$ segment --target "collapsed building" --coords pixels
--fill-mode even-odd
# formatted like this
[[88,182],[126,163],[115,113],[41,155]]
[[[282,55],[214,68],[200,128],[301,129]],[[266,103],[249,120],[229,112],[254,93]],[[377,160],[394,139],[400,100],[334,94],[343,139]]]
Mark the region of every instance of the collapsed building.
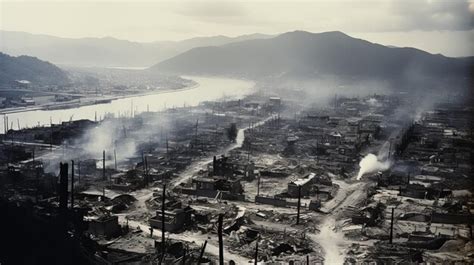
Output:
[[[450,107],[428,113],[420,121],[404,124],[400,133],[390,139],[393,127],[383,120],[392,113],[395,100],[376,95],[365,98],[339,98],[332,107],[325,109],[307,109],[292,116],[285,113],[285,99],[264,96],[246,101],[208,102],[199,107],[175,108],[165,111],[163,115],[171,121],[169,128],[163,129],[154,124],[153,113],[144,113],[124,123],[120,136],[110,142],[119,145],[137,140],[135,154],[118,162],[110,150],[102,158],[81,156],[68,177],[45,173],[45,168],[27,147],[21,147],[19,158],[32,161],[21,163],[5,163],[0,180],[12,200],[31,200],[38,193],[38,202],[47,211],[52,206],[66,213],[70,229],[80,223],[77,230],[99,245],[91,250],[102,262],[171,263],[210,262],[218,259],[217,249],[245,261],[288,262],[324,262],[324,240],[319,235],[341,240],[348,262],[388,262],[437,261],[436,256],[454,240],[466,242],[472,239],[472,193],[469,189],[472,157],[472,140],[467,139],[468,130],[465,111],[454,111],[455,117],[451,119]],[[360,157],[382,146],[387,142],[391,143],[387,154],[393,161],[389,169],[369,173],[358,183],[354,177]],[[243,145],[228,135],[230,128],[245,128]],[[335,218],[334,230],[325,231],[328,218]],[[172,187],[164,197],[156,187]],[[206,243],[213,247],[205,255]],[[68,133],[59,133],[60,137],[67,138]],[[143,136],[148,129],[154,133]],[[22,180],[19,186],[12,180]]]

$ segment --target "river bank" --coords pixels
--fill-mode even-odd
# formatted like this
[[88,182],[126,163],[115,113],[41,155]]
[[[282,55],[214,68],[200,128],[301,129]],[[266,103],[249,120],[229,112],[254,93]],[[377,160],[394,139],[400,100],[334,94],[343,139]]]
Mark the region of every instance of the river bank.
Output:
[[[141,95],[119,97],[115,98],[108,103],[96,104],[86,104],[82,106],[72,108],[54,109],[41,109],[37,108],[29,109],[23,109],[8,113],[2,112],[9,121],[9,128],[15,127],[26,128],[36,126],[42,126],[59,123],[64,121],[85,119],[94,120],[100,120],[109,114],[117,117],[126,116],[132,116],[139,113],[147,111],[159,111],[169,108],[184,106],[196,106],[202,102],[216,100],[224,98],[229,99],[239,99],[254,92],[254,82],[223,78],[214,78],[193,76],[189,78],[196,82],[196,85],[177,90],[167,91],[163,91],[159,93],[152,93]],[[0,131],[4,130],[4,123],[0,123]]]
[[14,113],[29,111],[42,110],[70,109],[93,105],[104,104],[110,103],[112,101],[120,99],[124,99],[143,96],[154,95],[184,91],[197,88],[199,87],[199,82],[190,86],[188,86],[178,89],[167,89],[149,92],[145,92],[134,95],[125,95],[105,96],[99,99],[92,97],[85,97],[78,100],[73,100],[65,102],[57,103],[50,103],[32,106],[9,108],[3,109],[0,113],[0,115],[6,115]]

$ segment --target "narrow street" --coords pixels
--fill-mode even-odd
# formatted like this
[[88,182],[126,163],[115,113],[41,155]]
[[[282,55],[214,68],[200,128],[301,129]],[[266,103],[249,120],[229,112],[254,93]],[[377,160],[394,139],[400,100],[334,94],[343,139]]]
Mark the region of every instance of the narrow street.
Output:
[[[365,189],[369,183],[363,182],[346,183],[347,181],[335,179],[333,181],[339,188],[335,197],[331,200],[323,204],[321,211],[325,214],[321,223],[319,233],[306,233],[311,240],[320,245],[324,253],[325,264],[343,264],[346,248],[352,241],[345,240],[342,231],[335,225],[340,211],[346,207],[351,206],[355,206],[365,198]],[[212,161],[214,155],[225,153],[242,146],[245,138],[245,131],[248,127],[238,130],[236,142],[211,156],[195,161],[182,172],[178,178],[172,180],[169,185],[171,189],[176,187],[192,178],[193,175]],[[137,198],[136,206],[131,212],[119,215],[120,221],[123,225],[125,222],[125,216],[146,216],[149,211],[146,206],[145,202],[152,198],[153,188],[149,187],[134,192],[130,194]],[[249,202],[232,201],[239,209],[239,213],[243,213],[246,209],[259,210],[263,207],[267,210],[272,210],[279,213],[293,213],[296,209],[259,205]],[[168,233],[169,238],[195,243],[199,245],[203,243],[208,237],[199,233],[193,232],[185,232],[180,234]],[[289,231],[298,230],[290,225],[273,225],[266,221],[257,221],[255,224],[269,227],[279,231]],[[150,226],[147,219],[141,221],[133,220],[129,220],[129,225],[140,228],[144,233],[149,233]],[[233,260],[239,263],[247,263],[250,259],[231,253],[225,250],[225,260]],[[206,252],[213,255],[218,255],[218,248],[216,240],[208,240],[208,244],[206,248]],[[270,117],[254,125],[259,126],[272,118]],[[154,229],[154,235],[160,235],[161,231],[158,229]]]
[[335,184],[339,185],[339,189],[335,197],[323,205],[322,211],[327,213],[320,226],[320,233],[316,235],[308,235],[321,246],[325,254],[324,256],[325,264],[343,264],[345,259],[345,252],[347,248],[352,242],[349,240],[344,239],[344,235],[340,228],[337,227],[336,222],[341,217],[340,213],[345,207],[352,206],[357,206],[365,197],[365,191],[368,183],[364,182],[357,182],[350,184],[341,180],[332,180]]
[[[183,171],[178,178],[172,180],[169,185],[170,189],[172,189],[187,181],[192,178],[194,174],[204,167],[213,160],[213,156],[228,152],[234,149],[241,147],[245,138],[245,131],[250,127],[246,127],[239,130],[236,138],[236,142],[214,154],[205,158],[200,159],[194,162]],[[153,187],[148,187],[143,189],[138,190],[131,193],[137,200],[135,203],[135,207],[131,211],[121,214],[117,214],[120,223],[123,224],[127,223],[126,217],[131,216],[146,216],[150,213],[146,206],[146,201],[153,197]],[[219,254],[217,243],[217,237],[212,240],[208,240],[208,235],[204,235],[199,232],[191,232],[187,231],[179,234],[170,233],[166,233],[169,238],[202,245],[206,239],[208,241],[206,249],[206,253],[216,256],[220,255]],[[148,217],[143,220],[128,220],[129,226],[135,227],[139,227],[143,233],[149,233],[150,227],[148,223]],[[248,263],[249,259],[239,255],[231,253],[225,248],[224,254],[225,260],[228,261],[232,260],[240,264]],[[239,215],[244,215],[247,206],[250,206],[250,203],[244,203],[234,202],[239,208]],[[253,125],[253,127],[260,126],[272,118],[271,116]],[[162,232],[158,229],[153,229],[156,239]]]

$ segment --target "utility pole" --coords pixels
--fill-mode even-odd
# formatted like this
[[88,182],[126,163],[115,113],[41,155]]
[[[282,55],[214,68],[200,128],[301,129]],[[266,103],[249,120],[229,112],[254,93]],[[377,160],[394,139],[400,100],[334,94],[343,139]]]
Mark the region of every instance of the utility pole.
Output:
[[390,231],[389,243],[392,244],[393,242],[393,230],[394,214],[394,206],[391,211],[391,216]]
[[75,208],[74,207],[74,160],[71,160],[71,209]]
[[59,205],[60,211],[64,213],[67,209],[68,195],[68,164],[66,163],[60,163],[60,174],[59,195]]
[[80,184],[81,172],[81,161],[79,161],[78,164],[78,181]]
[[40,168],[35,165],[35,172],[36,180],[35,178],[36,188],[36,197],[35,195],[36,199],[36,203],[38,203],[39,199],[39,180]]
[[[52,151],[53,135],[53,129],[52,118],[50,115],[50,150]],[[8,116],[7,118],[7,123],[8,121]],[[8,131],[8,126],[7,129]]]
[[162,238],[161,249],[162,253],[162,257],[164,257],[166,249],[165,246],[165,209],[166,191],[166,184],[163,185],[162,202],[161,212],[162,218]]
[[194,141],[197,147],[197,142],[198,128],[198,124],[199,120],[197,118],[195,129],[195,141]]
[[116,151],[114,148],[114,158],[115,166],[115,170],[117,170],[117,160]]
[[219,214],[218,221],[218,232],[219,250],[219,265],[224,265],[224,260],[223,241],[222,231],[223,227],[223,214]]
[[298,226],[300,218],[300,213],[301,197],[301,185],[299,185],[298,188],[298,197],[297,212],[297,218],[296,223]]
[[145,181],[147,186],[149,185],[149,181],[148,166],[147,157],[145,157]]
[[102,160],[103,164],[102,162],[103,170],[102,168],[103,174],[103,180],[106,180],[106,176],[105,161],[105,150],[103,150],[103,162]]

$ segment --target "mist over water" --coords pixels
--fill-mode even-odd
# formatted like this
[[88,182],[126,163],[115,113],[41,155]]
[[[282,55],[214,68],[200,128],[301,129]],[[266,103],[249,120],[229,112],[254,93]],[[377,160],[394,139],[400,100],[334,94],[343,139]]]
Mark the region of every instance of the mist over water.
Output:
[[[33,127],[38,125],[49,125],[51,120],[53,124],[73,120],[87,119],[91,120],[100,119],[111,113],[116,117],[123,116],[131,116],[132,112],[135,114],[147,111],[160,111],[167,108],[187,106],[195,106],[204,101],[223,99],[228,100],[240,98],[253,92],[254,82],[235,79],[211,77],[204,77],[190,76],[185,78],[195,80],[198,84],[198,86],[183,90],[160,93],[126,98],[114,100],[109,103],[85,106],[77,108],[54,110],[42,110],[28,111],[6,114],[10,121],[14,122],[14,129],[16,129],[17,119],[22,127]],[[3,123],[0,123],[0,131],[3,131]]]
[[[113,166],[114,162],[114,150],[116,154],[118,163],[126,162],[129,158],[136,157],[141,151],[141,145],[147,142],[163,143],[172,131],[176,120],[172,113],[158,112],[167,108],[189,106],[195,106],[202,102],[210,100],[229,100],[241,98],[254,91],[254,82],[233,79],[204,77],[192,77],[192,79],[199,83],[199,86],[188,90],[116,100],[108,104],[97,105],[65,110],[47,111],[58,117],[63,117],[70,112],[78,113],[73,117],[94,120],[95,110],[110,110],[127,112],[132,101],[136,108],[135,119],[131,119],[127,116],[106,118],[95,127],[86,131],[84,135],[65,144],[44,159],[46,171],[58,171],[57,164],[61,161],[67,161],[73,159],[91,159],[102,160],[102,151],[106,150],[106,167]],[[28,112],[16,114],[29,116]],[[149,105],[150,113],[146,113],[148,103]],[[86,110],[80,114],[78,110]]]

